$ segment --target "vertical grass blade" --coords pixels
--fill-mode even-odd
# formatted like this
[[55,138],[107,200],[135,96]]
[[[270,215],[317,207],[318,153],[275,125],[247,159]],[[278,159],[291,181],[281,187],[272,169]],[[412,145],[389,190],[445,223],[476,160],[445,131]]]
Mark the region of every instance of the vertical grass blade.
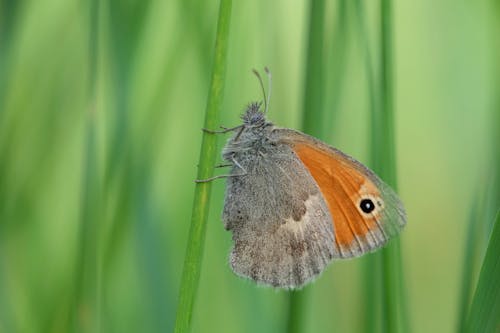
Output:
[[465,332],[465,327],[473,286],[473,280],[475,271],[476,271],[478,251],[479,244],[478,243],[479,239],[478,234],[479,230],[477,221],[483,221],[483,217],[480,213],[481,208],[485,208],[482,198],[477,198],[472,206],[469,218],[469,223],[466,235],[465,246],[463,256],[463,268],[461,281],[460,300],[458,303],[458,319],[457,332]]
[[500,209],[497,213],[485,256],[480,273],[468,318],[466,328],[466,332],[480,332],[484,333],[493,332],[498,332],[500,329],[500,257]]
[[325,134],[321,125],[325,117],[323,105],[324,99],[324,46],[324,26],[325,4],[324,0],[312,0],[310,6],[309,28],[308,37],[308,51],[306,61],[305,88],[305,94],[303,102],[303,107],[302,128],[307,134],[322,138]]
[[[0,57],[0,101],[4,102],[4,96],[7,90],[8,81],[10,64],[11,59],[10,54],[11,45],[15,42],[14,41],[15,24],[19,14],[19,7],[22,7],[21,4],[15,1],[0,1],[0,50],[1,48]],[[4,104],[0,109],[0,124],[1,124],[4,108]]]
[[[487,174],[484,190],[475,202],[470,219],[467,233],[466,250],[464,257],[464,264],[461,295],[458,314],[458,330],[462,332],[491,331],[500,331],[500,315],[497,307],[496,318],[496,327],[491,327],[488,331],[486,322],[488,319],[486,313],[489,310],[494,312],[494,310],[484,308],[489,304],[479,302],[485,301],[483,292],[489,287],[482,284],[489,278],[492,283],[498,285],[498,273],[496,281],[491,279],[493,270],[487,264],[488,257],[495,246],[497,259],[499,252],[498,237],[496,246],[492,244],[495,238],[495,228],[498,228],[498,210],[500,206],[500,150],[498,146],[500,139],[500,99],[499,95],[500,71],[500,65],[495,61],[494,66],[495,74],[493,78],[494,88],[492,96],[493,100],[491,111],[490,131],[491,135],[491,157]],[[494,20],[492,36],[497,36],[500,31],[499,19],[500,15],[500,6],[498,1],[492,1],[491,6]],[[483,250],[483,245],[487,248],[474,295],[473,279],[475,275],[479,259]],[[500,55],[500,44],[497,37],[491,40],[493,59],[497,59]],[[484,230],[490,237],[489,244],[485,244],[482,238]],[[490,290],[490,297],[494,297],[495,290]],[[493,218],[496,211],[497,217]],[[483,311],[479,308],[483,305]],[[482,321],[483,327],[478,321]],[[496,304],[498,308],[498,299]]]
[[133,67],[141,34],[141,29],[146,19],[151,1],[144,0],[139,2],[128,3],[117,1],[101,1],[103,34],[105,45],[104,52],[109,58],[109,68],[112,91],[113,105],[110,109],[109,116],[111,120],[106,130],[106,150],[102,183],[103,193],[103,205],[109,213],[109,230],[103,243],[102,267],[105,272],[117,253],[118,248],[131,227],[131,217],[135,208],[133,198],[134,189],[133,176],[133,160],[138,157],[133,155],[133,136],[132,121],[134,116],[131,112],[131,100],[134,93],[131,89],[131,71]]
[[[499,95],[500,71],[500,65],[495,61],[494,89],[492,97],[494,98],[491,113],[491,136],[492,148],[490,165],[492,170],[492,175],[488,178],[488,182],[491,189],[484,201],[489,203],[481,206],[485,208],[481,216],[483,221],[487,223],[486,228],[491,231],[486,251],[475,290],[465,326],[465,332],[500,332],[500,227],[500,150],[498,144],[500,137],[500,99]],[[500,4],[496,1],[491,1],[491,8],[495,19],[493,28],[495,32],[491,35],[496,37],[500,31]],[[500,43],[497,37],[490,42],[493,46],[492,51],[493,55],[493,59],[497,59],[500,54]],[[496,210],[496,214],[492,228],[489,224],[489,219],[484,217]],[[476,223],[476,229],[478,229],[478,223]]]
[[325,68],[329,76],[323,80],[327,88],[327,92],[324,97],[324,109],[330,112],[324,112],[322,131],[325,135],[321,138],[328,142],[332,137],[332,127],[336,119],[339,112],[339,107],[345,83],[345,75],[347,64],[347,52],[349,41],[348,35],[349,31],[348,0],[337,0],[337,5],[334,9],[335,19],[335,24],[330,51],[326,53],[327,57],[324,62]]
[[[324,79],[323,75],[324,69],[324,50],[323,46],[324,42],[324,26],[325,4],[325,0],[314,0],[310,2],[309,15],[308,50],[306,61],[305,88],[305,92],[303,106],[302,128],[305,133],[321,138],[323,138],[325,134],[323,123],[325,118],[323,105],[324,85]],[[287,327],[287,332],[292,333],[302,332],[305,325],[307,294],[307,286],[305,289],[293,291],[289,293],[289,307]]]
[[79,237],[79,242],[77,250],[77,265],[75,273],[76,280],[74,302],[71,308],[71,314],[73,330],[77,332],[93,331],[91,332],[100,332],[99,310],[100,312],[98,289],[99,281],[98,252],[100,208],[100,196],[101,192],[98,168],[97,152],[96,125],[97,67],[98,43],[98,29],[99,5],[97,0],[89,1],[89,53],[88,106],[86,114],[86,126],[83,174],[82,181],[82,191]]
[[286,332],[291,333],[298,333],[303,331],[305,316],[304,312],[306,308],[307,296],[307,287],[301,290],[294,290],[289,292],[289,300],[288,319]]
[[[380,306],[382,299],[382,295],[380,286],[382,282],[381,272],[382,259],[380,253],[376,253],[363,258],[363,294],[362,298],[363,310],[363,332],[379,332],[381,328],[381,315],[383,312]],[[351,2],[353,9],[354,26],[356,27],[356,36],[361,49],[364,63],[370,111],[374,124],[378,124],[378,110],[379,110],[375,72],[373,62],[373,56],[370,47],[368,30],[366,26],[366,22],[364,4],[362,0]],[[371,163],[376,165],[378,157],[377,153],[372,145],[371,154]],[[378,140],[378,131],[372,130],[370,139],[372,143]]]
[[[4,115],[6,107],[5,96],[7,94],[9,78],[10,78],[11,46],[14,42],[16,20],[19,14],[19,10],[20,4],[15,1],[0,1],[0,103],[0,130],[4,130]],[[0,330],[11,331],[15,331],[16,326],[12,319],[13,300],[9,297],[7,279],[7,262],[8,254],[1,245],[0,248],[0,312],[2,315],[0,317]],[[5,213],[5,204],[10,193],[6,189],[6,165],[5,161],[9,160],[9,149],[5,149],[9,144],[2,135],[0,138],[0,242],[5,245],[8,234],[5,227],[5,222],[9,220],[9,215]]]
[[[492,127],[491,131],[492,135],[492,156],[493,182],[492,186],[493,190],[492,196],[492,200],[496,208],[500,207],[500,148],[498,143],[500,142],[500,64],[497,60],[495,63],[495,75],[494,86],[496,87],[493,92],[494,99],[492,110],[492,117],[491,121]],[[497,37],[500,36],[500,2],[493,0],[493,8],[494,16],[493,14],[495,24],[494,29],[495,33],[491,35],[495,37],[492,42],[493,46],[493,55],[492,59],[500,59],[500,39]]]
[[392,186],[397,187],[396,181],[395,158],[394,123],[393,90],[393,77],[392,68],[393,64],[392,53],[392,15],[391,0],[381,0],[380,15],[380,44],[380,86],[379,90],[380,96],[379,100],[380,104],[380,108],[373,120],[375,126],[372,139],[375,141],[379,141],[372,151],[376,153],[373,159],[374,168],[377,169],[382,178]]
[[[178,333],[189,331],[195,298],[199,281],[203,251],[207,218],[208,217],[211,182],[197,183],[195,190],[190,229],[182,276],[174,331]],[[207,102],[204,127],[208,129],[215,129],[218,124],[218,120],[223,97],[230,22],[232,0],[221,0],[220,5],[215,44],[214,60]],[[211,177],[216,158],[217,146],[216,135],[204,133],[202,141],[197,178],[204,179]]]
[[[391,0],[380,0],[380,7],[380,81],[379,100],[380,106],[372,120],[372,161],[374,170],[389,184],[396,189],[397,187],[395,149],[394,125],[393,84],[392,29],[392,5]],[[406,304],[403,295],[403,280],[401,263],[399,237],[390,243],[382,252],[383,314],[383,330],[387,332],[398,332],[408,328],[406,321]]]
[[[135,225],[134,231],[137,245],[137,259],[141,276],[144,298],[141,307],[145,310],[143,330],[153,332],[170,332],[173,326],[170,314],[173,314],[173,306],[171,306],[167,293],[168,284],[165,283],[168,277],[162,265],[157,264],[164,262],[161,234],[158,230],[156,222],[158,220],[152,198],[151,173],[149,161],[146,156],[138,161],[135,171],[134,183],[135,191],[134,201],[136,206],[134,213]],[[165,316],[165,311],[169,311],[169,315]]]

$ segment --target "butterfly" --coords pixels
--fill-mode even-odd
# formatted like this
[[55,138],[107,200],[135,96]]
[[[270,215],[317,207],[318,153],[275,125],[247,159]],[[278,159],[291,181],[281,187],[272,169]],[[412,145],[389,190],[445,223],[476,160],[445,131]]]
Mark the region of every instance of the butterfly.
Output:
[[[230,254],[230,266],[237,275],[253,280],[259,284],[288,289],[300,288],[318,276],[332,260],[357,257],[381,248],[406,225],[406,214],[402,203],[395,192],[367,167],[339,150],[313,137],[296,130],[276,126],[265,118],[270,100],[266,98],[261,76],[255,71],[264,92],[265,110],[261,109],[262,103],[250,103],[242,116],[242,125],[219,132],[235,132],[223,149],[223,158],[231,168],[229,175],[220,175],[207,180],[223,177],[227,180],[222,218],[225,229],[231,232],[234,244]],[[270,72],[266,69],[270,81]]]

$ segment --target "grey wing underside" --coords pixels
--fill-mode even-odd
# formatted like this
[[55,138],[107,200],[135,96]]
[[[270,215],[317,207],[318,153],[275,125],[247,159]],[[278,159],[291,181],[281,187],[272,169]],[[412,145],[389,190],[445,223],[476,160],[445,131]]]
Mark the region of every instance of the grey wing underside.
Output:
[[[279,151],[272,154],[251,156],[238,161],[246,171],[246,175],[242,176],[228,177],[227,182],[223,219],[226,228],[232,232],[234,244],[230,256],[230,266],[237,275],[250,278],[259,283],[284,288],[295,288],[300,287],[317,276],[333,258],[340,256],[335,245],[332,219],[325,201],[313,178],[288,146],[281,146]],[[238,166],[234,168],[233,174],[242,173]]]

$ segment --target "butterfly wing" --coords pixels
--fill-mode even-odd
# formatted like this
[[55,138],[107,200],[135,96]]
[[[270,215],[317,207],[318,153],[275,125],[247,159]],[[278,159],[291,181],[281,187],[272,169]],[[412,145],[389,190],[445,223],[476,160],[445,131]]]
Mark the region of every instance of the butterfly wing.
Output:
[[374,251],[384,245],[388,240],[399,232],[406,223],[406,216],[404,208],[396,193],[374,173],[366,167],[354,159],[316,139],[300,132],[288,129],[275,129],[275,135],[290,146],[294,152],[305,166],[319,187],[333,218],[334,240],[340,258],[356,257],[368,252]]
[[288,145],[270,145],[265,145],[257,152],[250,150],[238,151],[233,155],[238,164],[232,171],[235,176],[245,171],[245,175],[229,177],[227,181],[223,218],[226,228],[232,232],[234,244],[230,256],[230,266],[237,275],[250,278],[259,283],[284,288],[298,288],[318,275],[338,252],[335,246],[332,221],[327,204],[315,182],[300,160]]

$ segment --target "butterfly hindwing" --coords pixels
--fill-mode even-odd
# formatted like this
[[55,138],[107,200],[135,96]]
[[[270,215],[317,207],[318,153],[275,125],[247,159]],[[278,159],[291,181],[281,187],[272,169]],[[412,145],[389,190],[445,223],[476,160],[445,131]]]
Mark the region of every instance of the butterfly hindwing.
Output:
[[[333,228],[328,207],[315,182],[300,160],[287,144],[267,146],[258,153],[251,150],[233,155],[239,166],[234,167],[232,173],[238,175],[243,168],[246,175],[229,177],[227,183],[223,217],[226,229],[232,231],[234,244],[230,256],[230,266],[236,274],[252,279],[259,283],[284,288],[295,288],[303,285],[318,275],[338,252],[335,246]],[[240,140],[245,140],[245,132]]]

